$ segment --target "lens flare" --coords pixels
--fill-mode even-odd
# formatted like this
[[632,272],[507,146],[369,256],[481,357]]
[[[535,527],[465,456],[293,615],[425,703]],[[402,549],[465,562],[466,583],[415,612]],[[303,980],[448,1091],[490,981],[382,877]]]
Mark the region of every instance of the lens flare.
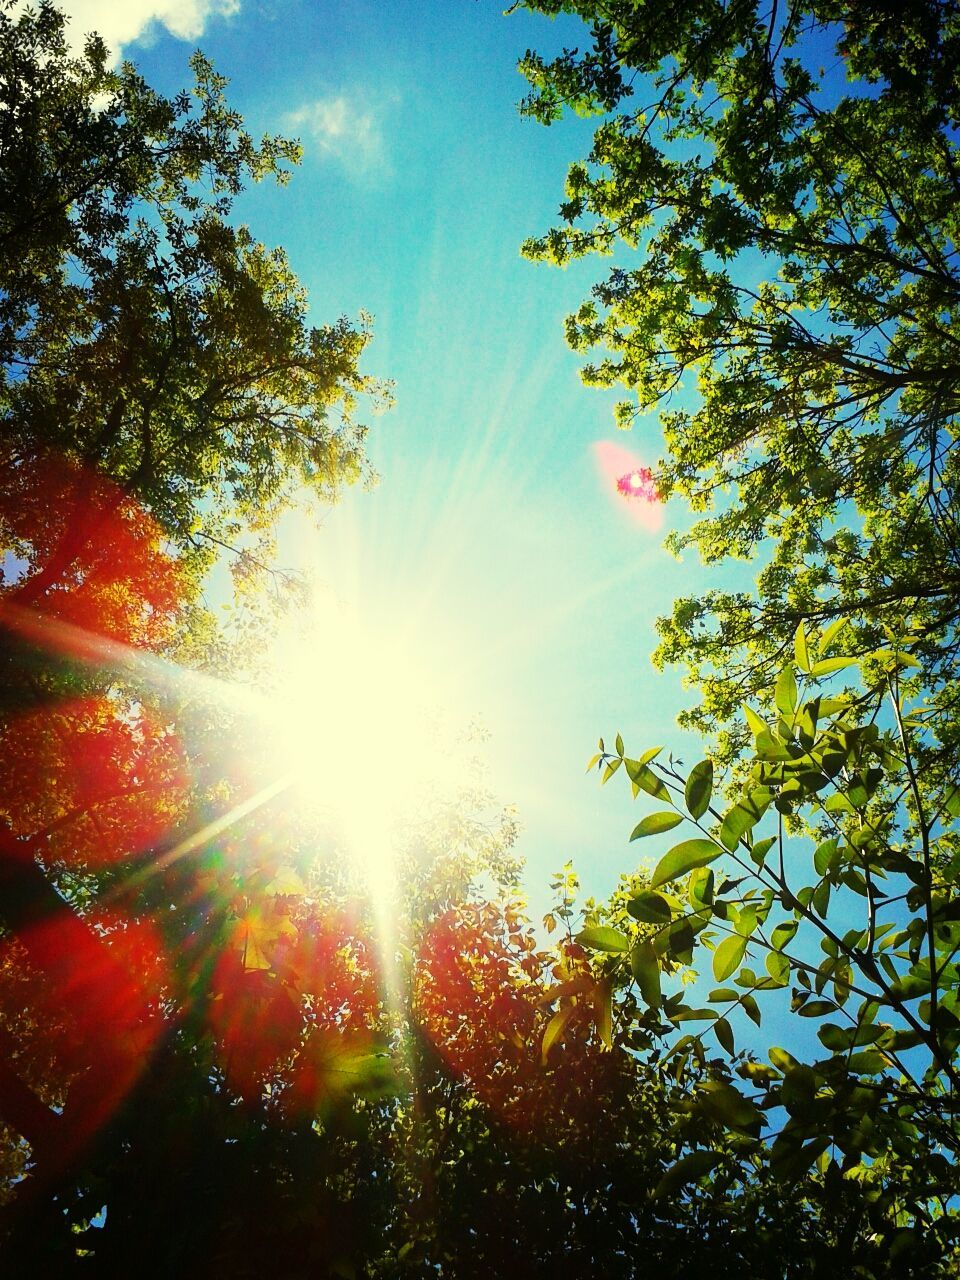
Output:
[[614,497],[620,510],[627,512],[630,520],[648,532],[657,532],[663,527],[663,505],[652,469],[642,464],[635,455],[623,447],[608,441],[598,441],[592,447],[594,461],[604,489]]

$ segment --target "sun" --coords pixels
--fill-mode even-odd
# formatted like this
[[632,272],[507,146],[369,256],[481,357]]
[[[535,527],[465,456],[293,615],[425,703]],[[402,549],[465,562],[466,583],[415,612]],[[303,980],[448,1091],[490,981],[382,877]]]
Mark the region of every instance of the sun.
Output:
[[261,720],[276,767],[291,779],[290,792],[295,804],[327,820],[373,888],[393,878],[395,835],[402,822],[439,790],[447,790],[458,781],[457,755],[441,746],[440,724],[450,718],[439,673],[428,671],[402,640],[405,628],[376,629],[364,624],[353,609],[316,592],[311,604],[278,634],[269,656],[269,698]]

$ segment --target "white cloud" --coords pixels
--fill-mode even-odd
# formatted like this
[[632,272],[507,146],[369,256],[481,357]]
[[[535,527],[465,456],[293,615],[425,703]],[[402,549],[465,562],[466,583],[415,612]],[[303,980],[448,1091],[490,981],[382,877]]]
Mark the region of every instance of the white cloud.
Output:
[[375,105],[359,93],[342,93],[316,99],[287,114],[280,123],[284,131],[300,136],[306,152],[313,146],[341,163],[354,173],[370,174],[376,171],[383,172],[387,167],[382,125],[383,107]]
[[240,0],[60,0],[60,6],[69,20],[68,35],[75,47],[80,49],[88,33],[97,32],[112,51],[115,61],[119,56],[121,47],[148,34],[155,23],[162,26],[174,37],[184,40],[195,40],[202,35],[208,19],[215,16],[226,17],[236,14],[240,7]]

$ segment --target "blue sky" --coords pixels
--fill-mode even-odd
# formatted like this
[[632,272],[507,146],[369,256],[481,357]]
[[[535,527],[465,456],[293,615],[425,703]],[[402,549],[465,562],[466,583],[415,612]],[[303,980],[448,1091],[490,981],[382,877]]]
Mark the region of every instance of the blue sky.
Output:
[[[584,39],[580,25],[512,15],[487,0],[220,0],[142,0],[124,7],[122,18],[102,0],[67,0],[78,27],[99,26],[155,87],[171,94],[189,83],[188,56],[199,45],[231,83],[228,94],[253,133],[286,132],[302,138],[305,160],[286,188],[258,187],[240,200],[237,213],[265,243],[283,245],[310,296],[317,323],[366,310],[376,317],[366,370],[395,382],[396,408],[370,421],[369,452],[381,479],[373,492],[354,491],[325,518],[313,568],[385,637],[400,633],[430,668],[455,683],[457,712],[486,725],[491,789],[500,802],[518,804],[530,901],[541,909],[548,873],[571,857],[590,891],[604,895],[641,854],[656,858],[670,838],[630,847],[626,837],[647,806],[635,808],[619,778],[603,791],[583,770],[599,736],[622,731],[629,750],[666,743],[692,764],[701,751],[674,728],[675,712],[690,698],[675,675],[657,676],[650,663],[655,620],[677,595],[702,589],[697,562],[680,565],[659,547],[665,531],[684,514],[669,507],[660,533],[643,530],[598,475],[591,448],[610,439],[655,462],[660,434],[652,418],[624,437],[612,425],[612,396],[582,387],[561,324],[605,266],[597,260],[561,272],[521,260],[518,246],[554,221],[567,164],[588,151],[592,123],[573,119],[548,130],[519,118],[515,107],[525,88],[515,63],[529,46],[545,52]],[[302,559],[302,544],[289,525],[281,547],[287,563]]]

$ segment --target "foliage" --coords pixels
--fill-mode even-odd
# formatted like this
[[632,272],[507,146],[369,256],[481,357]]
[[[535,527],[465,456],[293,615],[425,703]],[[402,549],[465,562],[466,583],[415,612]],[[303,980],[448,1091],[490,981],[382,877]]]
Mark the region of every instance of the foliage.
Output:
[[[589,157],[570,168],[558,227],[524,245],[528,257],[560,265],[591,254],[616,254],[617,262],[566,326],[574,350],[597,353],[583,379],[632,394],[616,411],[623,428],[657,408],[667,452],[654,478],[661,498],[683,494],[699,518],[669,540],[675,552],[694,547],[707,565],[730,557],[759,562],[756,593],[704,590],[661,620],[657,662],[683,662],[700,700],[680,721],[713,735],[711,756],[686,773],[654,749],[636,759],[599,745],[603,782],[620,772],[660,806],[637,823],[631,839],[659,838],[685,821],[699,828],[662,853],[651,873],[628,877],[608,905],[592,908],[581,937],[639,1000],[635,1035],[686,1088],[686,1116],[699,1126],[720,1123],[737,1147],[721,1156],[702,1136],[665,1177],[672,1192],[738,1161],[729,1177],[754,1192],[772,1180],[858,1275],[947,1274],[956,1266],[957,904],[957,571],[955,422],[958,403],[957,137],[960,18],[956,4],[739,3],[696,2],[681,9],[592,0],[527,0],[533,12],[577,15],[592,25],[587,43],[547,62],[530,51],[520,65],[533,89],[522,110],[548,126],[567,110],[601,117]],[[790,1047],[753,1051],[771,1019],[792,1029]],[[717,988],[673,987],[707,962]],[[816,1247],[798,1236],[790,1265],[815,1267]]]
[[568,109],[602,117],[587,161],[571,166],[559,226],[524,247],[529,257],[559,264],[587,255],[617,253],[617,262],[566,326],[573,348],[598,355],[582,374],[589,384],[625,387],[633,398],[617,411],[622,427],[658,406],[667,452],[656,478],[661,495],[684,494],[701,518],[670,540],[676,551],[693,546],[708,564],[730,556],[762,562],[756,593],[710,590],[676,601],[672,617],[661,621],[657,661],[685,663],[699,694],[700,704],[680,718],[689,725],[720,734],[717,759],[727,762],[746,741],[735,715],[742,699],[768,686],[786,658],[797,623],[851,619],[853,652],[868,652],[908,622],[923,685],[929,692],[930,741],[948,756],[955,746],[957,568],[955,419],[958,402],[957,118],[960,107],[960,17],[955,3],[849,4],[802,0],[789,4],[696,2],[681,8],[590,0],[530,0],[523,7],[546,14],[573,13],[593,24],[586,50],[569,49],[549,63],[529,52],[520,64],[533,88],[523,110],[547,125]]
[[[620,982],[633,979],[640,994],[636,1036],[643,1047],[660,1038],[659,1061],[687,1081],[688,1113],[703,1125],[719,1121],[737,1141],[740,1175],[755,1180],[758,1166],[793,1195],[814,1204],[827,1231],[840,1230],[839,1211],[847,1216],[841,1245],[860,1274],[948,1274],[958,1259],[956,1086],[960,1085],[960,1019],[957,1008],[957,957],[960,952],[960,899],[957,892],[957,787],[919,783],[916,745],[925,725],[899,684],[904,655],[880,651],[860,658],[861,666],[886,670],[886,699],[873,692],[825,697],[816,689],[817,643],[800,624],[795,639],[800,685],[794,664],[786,666],[758,711],[745,707],[753,739],[738,795],[714,803],[709,760],[683,775],[673,761],[661,765],[654,750],[638,760],[602,750],[598,763],[608,778],[622,768],[636,796],[642,791],[671,806],[636,826],[633,838],[642,839],[685,821],[699,831],[662,854],[651,874],[627,879],[597,925],[579,935],[593,949],[618,952]],[[790,993],[791,1049],[772,1045],[758,1061],[752,1048],[771,1002]],[[687,966],[709,964],[716,987],[693,998],[661,981]],[[669,1177],[675,1185],[708,1167],[694,1164],[684,1155]],[[620,932],[619,946],[607,946],[607,935]]]
[[[285,180],[298,147],[278,137],[255,144],[224,99],[225,82],[198,53],[193,60],[196,88],[170,101],[148,88],[130,65],[110,71],[102,42],[92,37],[82,58],[69,56],[61,15],[49,2],[29,11],[5,2],[0,13],[0,66],[7,89],[0,117],[0,344],[5,472],[51,452],[106,474],[145,509],[180,549],[207,548],[241,519],[264,529],[303,484],[328,497],[363,471],[362,430],[351,421],[355,398],[376,388],[356,367],[368,335],[345,320],[321,327],[308,326],[306,297],[280,250],[270,250],[228,219],[233,201],[248,178]],[[52,582],[93,517],[72,521],[70,541],[26,593],[34,596]],[[24,546],[14,538],[8,548],[18,555]]]
[[[210,663],[212,627],[198,600],[202,573],[220,546],[234,546],[241,584],[275,516],[304,489],[327,499],[365,470],[354,401],[377,388],[357,367],[368,333],[346,321],[310,328],[304,294],[280,251],[268,251],[228,216],[246,178],[284,177],[297,148],[280,138],[255,145],[223,98],[224,82],[198,54],[195,93],[168,100],[148,89],[131,66],[108,70],[104,45],[94,37],[79,59],[66,52],[62,15],[48,3],[30,9],[4,2],[0,9],[0,351],[2,355],[0,493],[2,719],[0,727],[0,1107],[4,1122],[5,1258],[35,1270],[40,1239],[49,1275],[82,1259],[82,1232],[106,1199],[118,1223],[103,1263],[129,1230],[161,1234],[141,1213],[162,1165],[171,1212],[182,1213],[192,1187],[206,1195],[240,1177],[246,1165],[228,1158],[237,1099],[290,1058],[289,1098],[323,1089],[321,1016],[257,959],[296,928],[280,890],[238,883],[207,912],[199,871],[186,852],[210,845],[209,821],[230,808],[242,783],[223,758],[200,760],[196,745],[209,730],[204,680],[170,661],[177,654]],[[379,1057],[368,1033],[349,1049],[357,1082],[374,1078]],[[262,1192],[279,1157],[264,1138],[249,1187]],[[172,1242],[171,1267],[188,1271],[179,1243]],[[217,733],[229,736],[230,708],[220,712]],[[193,1151],[199,1163],[189,1176],[179,1166]],[[229,1250],[212,1221],[213,1251]]]

